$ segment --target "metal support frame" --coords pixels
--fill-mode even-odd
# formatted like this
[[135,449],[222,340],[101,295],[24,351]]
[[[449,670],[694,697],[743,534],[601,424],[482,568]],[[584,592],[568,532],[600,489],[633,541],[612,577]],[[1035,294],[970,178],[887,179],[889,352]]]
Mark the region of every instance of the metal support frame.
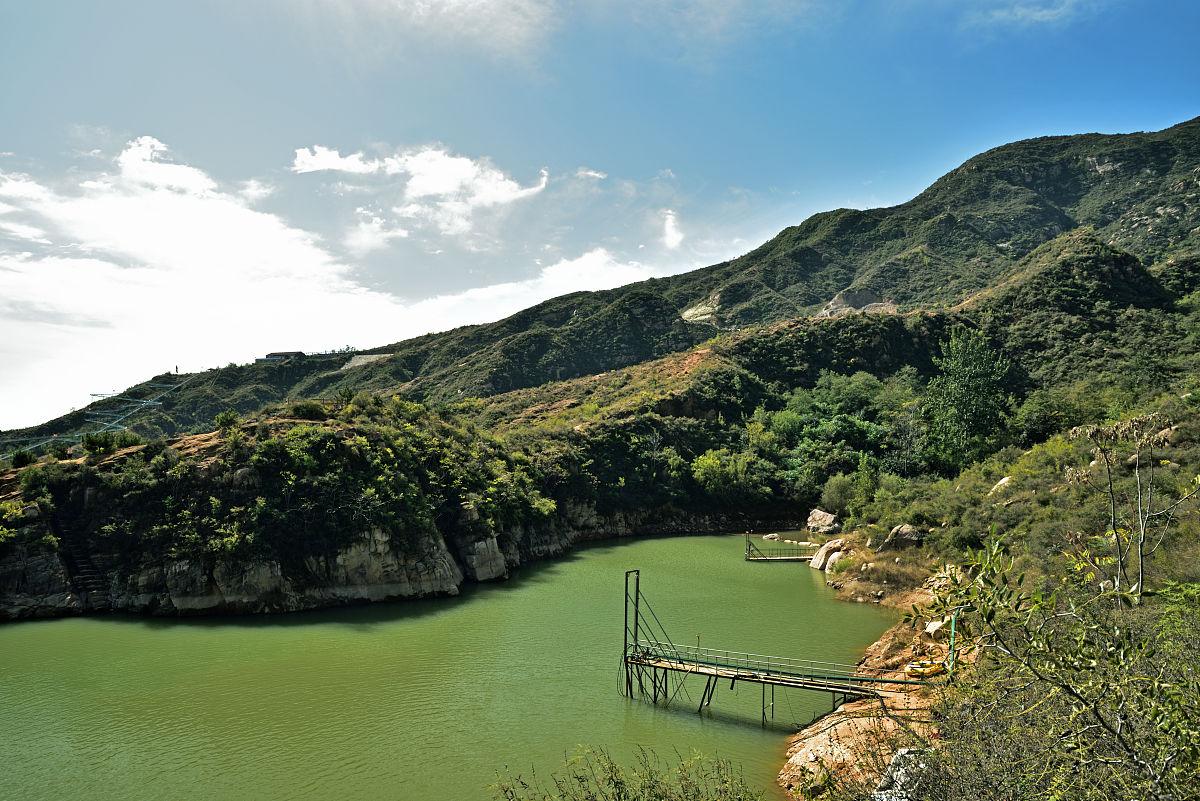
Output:
[[[651,607],[645,603],[640,590],[640,570],[628,570],[625,574],[623,645],[624,695],[633,698],[636,677],[637,694],[655,704],[672,702],[671,679],[675,675],[677,695],[690,675],[697,674],[706,678],[697,709],[698,714],[711,704],[719,680],[729,678],[731,692],[739,681],[757,683],[761,688],[761,721],[764,726],[775,717],[775,687],[780,687],[830,693],[833,710],[852,699],[879,697],[904,685],[929,685],[930,681],[893,677],[878,671],[868,671],[861,666],[754,654],[703,647],[675,645]],[[955,629],[952,619],[950,664],[952,670]]]

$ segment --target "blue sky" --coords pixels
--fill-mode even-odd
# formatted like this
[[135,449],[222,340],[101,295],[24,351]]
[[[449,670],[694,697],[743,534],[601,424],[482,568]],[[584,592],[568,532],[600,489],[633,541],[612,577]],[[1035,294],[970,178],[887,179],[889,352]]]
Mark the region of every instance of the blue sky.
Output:
[[821,0],[778,2],[627,0],[303,0],[33,3],[0,0],[0,363],[0,427],[33,423],[177,364],[186,371],[250,358],[266,350],[379,344],[455,325],[494,319],[550,296],[703,266],[739,254],[817,210],[900,203],[975,152],[1033,135],[1159,129],[1200,114],[1200,4],[1111,0]]

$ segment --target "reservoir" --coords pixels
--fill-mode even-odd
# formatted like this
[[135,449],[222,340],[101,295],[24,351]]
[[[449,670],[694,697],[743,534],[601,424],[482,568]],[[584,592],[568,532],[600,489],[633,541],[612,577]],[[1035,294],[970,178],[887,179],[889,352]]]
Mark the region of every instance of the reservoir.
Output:
[[829,694],[777,690],[773,722],[762,728],[760,686],[721,684],[704,716],[695,711],[704,680],[692,678],[669,709],[620,696],[624,570],[640,568],[642,591],[674,641],[765,654],[851,663],[897,618],[895,610],[836,601],[822,574],[801,563],[747,563],[740,536],[696,536],[603,543],[524,569],[505,582],[470,587],[459,597],[274,616],[179,620],[115,617],[80,618],[0,626],[0,716],[6,744],[0,752],[0,798],[135,801],[155,799],[397,799],[401,801],[484,801],[501,771],[546,777],[581,746],[603,747],[626,763],[644,746],[671,760],[697,752],[732,760],[769,800],[782,797],[774,783],[788,733],[830,707]]

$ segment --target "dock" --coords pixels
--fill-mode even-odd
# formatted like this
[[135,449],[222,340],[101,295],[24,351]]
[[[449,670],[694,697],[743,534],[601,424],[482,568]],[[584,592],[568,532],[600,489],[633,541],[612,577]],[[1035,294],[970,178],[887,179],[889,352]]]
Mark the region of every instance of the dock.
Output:
[[785,543],[781,545],[761,546],[752,539],[748,532],[745,536],[745,545],[744,560],[752,562],[810,562],[820,547],[816,545],[795,545]]
[[762,689],[762,723],[774,717],[776,687],[830,693],[833,708],[849,700],[868,698],[883,698],[892,693],[905,691],[913,685],[929,685],[932,681],[903,678],[854,665],[766,655],[715,648],[675,644],[640,590],[640,570],[630,570],[625,573],[625,623],[623,657],[623,694],[630,698],[641,697],[654,703],[670,705],[679,695],[687,679],[696,675],[704,680],[697,711],[702,712],[712,701],[719,684],[727,679],[731,690],[740,682],[760,685]]

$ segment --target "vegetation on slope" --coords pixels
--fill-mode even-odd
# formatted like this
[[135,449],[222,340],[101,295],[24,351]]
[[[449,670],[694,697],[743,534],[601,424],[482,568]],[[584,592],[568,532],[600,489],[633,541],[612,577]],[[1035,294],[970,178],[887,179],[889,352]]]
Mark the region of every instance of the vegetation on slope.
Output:
[[[738,259],[680,275],[602,292],[577,293],[547,301],[496,323],[460,328],[366,351],[389,357],[344,371],[346,356],[302,357],[282,363],[232,367],[201,374],[165,400],[161,410],[137,418],[138,433],[154,436],[201,430],[222,407],[250,413],[268,403],[307,397],[333,398],[341,391],[399,392],[412,399],[445,402],[503,392],[624,367],[692,347],[718,332],[800,317],[816,310],[845,288],[869,289],[905,308],[932,310],[955,305],[1009,277],[1024,257],[1063,233],[1090,225],[1100,243],[1129,252],[1176,295],[1195,285],[1200,223],[1200,122],[1199,118],[1156,133],[1048,137],[1009,144],[972,158],[907,203],[887,209],[835,211],[816,215]],[[32,433],[75,432],[84,428],[83,414],[77,413],[36,428]],[[152,389],[143,385],[130,390],[135,397],[147,396]],[[680,315],[699,306],[708,310],[698,314]]]

